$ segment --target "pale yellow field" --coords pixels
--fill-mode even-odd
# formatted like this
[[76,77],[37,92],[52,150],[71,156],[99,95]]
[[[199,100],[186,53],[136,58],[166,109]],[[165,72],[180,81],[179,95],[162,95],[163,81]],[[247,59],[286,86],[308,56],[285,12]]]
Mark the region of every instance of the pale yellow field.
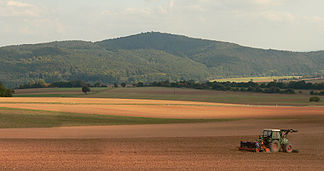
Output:
[[0,107],[16,108],[25,109],[42,110],[79,113],[92,114],[114,115],[123,116],[147,117],[160,118],[198,118],[202,119],[209,118],[251,118],[274,117],[296,116],[319,115],[324,115],[324,107],[315,107],[309,106],[305,107],[287,106],[254,106],[230,104],[198,102],[178,101],[156,100],[120,99],[97,99],[93,98],[89,99],[83,98],[17,98],[0,98]]
[[3,103],[30,103],[37,104],[41,103],[64,104],[85,104],[89,105],[94,104],[103,104],[110,105],[114,104],[118,105],[122,104],[129,105],[183,105],[231,105],[233,104],[217,103],[200,102],[182,101],[160,100],[153,100],[131,99],[122,99],[106,98],[108,99],[102,98],[71,98],[49,97],[21,97],[7,98],[4,97],[0,98],[0,104]]
[[300,76],[273,76],[271,77],[246,77],[234,78],[230,78],[218,79],[212,80],[210,81],[224,82],[228,82],[226,81],[233,82],[248,82],[252,80],[255,82],[269,82],[280,79],[290,79],[294,78],[299,79],[302,77]]

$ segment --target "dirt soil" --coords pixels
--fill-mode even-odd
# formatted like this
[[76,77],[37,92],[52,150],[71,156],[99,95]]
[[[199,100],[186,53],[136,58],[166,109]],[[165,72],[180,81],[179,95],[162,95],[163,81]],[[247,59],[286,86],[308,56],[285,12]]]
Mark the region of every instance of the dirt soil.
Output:
[[[324,129],[323,118],[319,118],[276,120],[247,120],[216,123],[186,124],[152,125],[118,126],[92,127],[54,128],[10,129],[0,129],[0,170],[117,170],[324,170]],[[299,129],[298,133],[290,135],[290,140],[300,152],[291,154],[283,153],[270,154],[264,153],[241,152],[237,150],[240,140],[255,140],[263,128],[290,128]]]

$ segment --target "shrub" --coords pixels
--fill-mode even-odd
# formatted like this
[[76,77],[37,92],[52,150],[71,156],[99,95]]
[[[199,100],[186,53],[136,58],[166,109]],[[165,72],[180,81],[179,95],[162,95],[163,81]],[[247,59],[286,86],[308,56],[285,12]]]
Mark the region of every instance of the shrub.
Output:
[[82,92],[86,94],[91,91],[89,87],[87,85],[83,85],[82,90]]
[[0,81],[0,97],[12,97],[14,92],[14,91],[10,89],[6,89],[2,84]]
[[309,101],[312,102],[319,102],[320,100],[320,98],[318,97],[310,97]]
[[324,90],[323,90],[321,91],[320,91],[319,95],[324,95]]

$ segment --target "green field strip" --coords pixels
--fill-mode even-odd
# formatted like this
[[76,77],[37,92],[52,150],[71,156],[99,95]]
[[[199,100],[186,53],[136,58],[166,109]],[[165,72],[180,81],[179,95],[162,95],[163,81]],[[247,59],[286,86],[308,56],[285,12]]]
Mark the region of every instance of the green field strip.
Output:
[[120,125],[132,125],[155,124],[170,124],[193,123],[222,122],[239,120],[241,119],[185,119],[163,118],[136,117],[126,116],[99,115],[97,114],[85,114],[64,112],[60,112],[41,110],[37,110],[21,109],[0,107],[0,128],[40,128],[59,127],[82,126],[97,126]]
[[81,95],[75,94],[29,94],[23,95],[25,94],[21,94],[19,95],[14,95],[14,97],[78,97]]
[[[29,92],[27,92],[20,94],[15,94],[12,96],[17,97],[78,97],[83,96],[93,95],[109,90],[111,90],[111,88],[91,88],[91,92],[90,92],[86,95],[81,91],[81,88],[50,88],[52,89],[48,89],[44,90],[40,89],[38,91],[27,93]],[[76,93],[78,92],[80,94],[68,94],[72,92],[72,93]]]

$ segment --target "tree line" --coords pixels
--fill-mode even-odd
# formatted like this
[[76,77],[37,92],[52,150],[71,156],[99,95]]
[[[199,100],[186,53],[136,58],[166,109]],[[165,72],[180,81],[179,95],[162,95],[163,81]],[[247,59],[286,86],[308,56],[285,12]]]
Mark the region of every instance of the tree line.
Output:
[[[280,82],[275,81],[267,83],[245,82],[216,82],[218,81],[211,82],[209,81],[201,83],[193,80],[172,82],[171,83],[169,80],[149,83],[138,82],[133,84],[134,87],[167,87],[184,88],[205,89],[209,89],[223,91],[233,91],[250,92],[271,93],[294,94],[296,93],[295,90],[313,90],[309,93],[312,95],[324,95],[324,83],[308,83],[304,81],[300,81]],[[47,83],[43,80],[38,80],[36,81],[32,81],[28,83],[18,86],[17,89],[38,88],[66,88],[89,87],[106,87],[108,86],[99,82],[94,84],[90,84],[80,80],[66,81],[62,81],[50,83]],[[120,83],[121,87],[126,87],[126,82]],[[118,83],[114,83],[114,87],[118,87]]]
[[[193,80],[188,81],[169,82],[169,81],[154,82],[147,84],[142,83],[144,82],[139,82],[133,85],[139,87],[149,86],[156,87],[169,87],[184,88],[205,89],[209,89],[223,91],[236,91],[270,93],[295,94],[295,89],[302,90],[324,90],[324,83],[308,83],[304,81],[277,82],[275,81],[267,83],[256,83],[251,81],[249,82],[210,82],[200,83]],[[317,92],[311,91],[315,94]]]
[[0,83],[0,97],[12,97],[14,92],[15,91],[11,89],[7,89],[6,86],[5,88],[1,82]]
[[17,89],[21,89],[38,88],[73,88],[90,87],[107,87],[106,85],[99,82],[92,84],[87,83],[81,80],[63,81],[54,82],[50,83],[46,83],[44,80],[40,79],[38,80],[34,80],[24,84],[18,86]]

